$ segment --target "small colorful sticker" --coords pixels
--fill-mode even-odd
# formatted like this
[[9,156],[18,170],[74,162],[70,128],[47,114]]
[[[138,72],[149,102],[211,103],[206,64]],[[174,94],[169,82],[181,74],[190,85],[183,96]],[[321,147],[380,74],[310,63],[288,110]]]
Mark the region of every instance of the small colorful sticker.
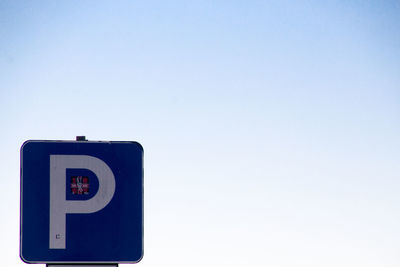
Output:
[[71,191],[73,195],[76,195],[89,194],[89,178],[86,176],[72,176],[71,179]]

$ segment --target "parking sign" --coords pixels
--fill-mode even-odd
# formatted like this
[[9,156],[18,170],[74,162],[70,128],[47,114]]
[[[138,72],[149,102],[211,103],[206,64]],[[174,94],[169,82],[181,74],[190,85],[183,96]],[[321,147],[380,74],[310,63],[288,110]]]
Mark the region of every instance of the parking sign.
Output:
[[20,256],[23,261],[30,263],[134,263],[139,262],[143,254],[143,148],[138,142],[104,142],[82,141],[26,141],[21,148],[21,209],[20,232]]

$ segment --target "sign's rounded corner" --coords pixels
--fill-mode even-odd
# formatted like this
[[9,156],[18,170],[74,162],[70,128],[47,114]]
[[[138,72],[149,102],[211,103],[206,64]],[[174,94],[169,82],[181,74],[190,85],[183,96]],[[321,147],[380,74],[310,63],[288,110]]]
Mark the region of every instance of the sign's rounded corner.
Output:
[[143,250],[142,250],[139,258],[135,261],[132,263],[136,263],[135,264],[140,262],[143,258],[144,257],[144,253]]
[[144,153],[144,148],[143,147],[139,142],[135,141],[130,141],[129,143],[138,147],[141,152]]
[[34,141],[32,140],[27,140],[25,141],[24,141],[20,148],[20,151],[23,152],[26,146]]
[[30,263],[34,263],[36,262],[27,259],[23,256],[23,252],[21,251],[20,250],[19,256],[21,260],[25,263],[32,264]]

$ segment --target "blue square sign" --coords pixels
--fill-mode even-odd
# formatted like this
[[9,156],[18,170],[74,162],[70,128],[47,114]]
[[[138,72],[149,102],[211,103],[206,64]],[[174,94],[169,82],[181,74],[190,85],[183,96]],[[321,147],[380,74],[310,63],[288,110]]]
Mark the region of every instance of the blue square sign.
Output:
[[136,142],[54,141],[26,141],[21,148],[21,204],[20,227],[20,258],[27,263],[136,263],[142,258],[143,252],[143,147]]

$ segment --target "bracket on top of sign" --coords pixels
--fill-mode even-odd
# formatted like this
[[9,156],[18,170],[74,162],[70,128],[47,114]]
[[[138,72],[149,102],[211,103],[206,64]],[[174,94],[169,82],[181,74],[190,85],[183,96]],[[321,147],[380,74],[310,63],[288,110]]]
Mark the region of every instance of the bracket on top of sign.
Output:
[[76,136],[76,141],[88,141],[86,138],[86,136]]

